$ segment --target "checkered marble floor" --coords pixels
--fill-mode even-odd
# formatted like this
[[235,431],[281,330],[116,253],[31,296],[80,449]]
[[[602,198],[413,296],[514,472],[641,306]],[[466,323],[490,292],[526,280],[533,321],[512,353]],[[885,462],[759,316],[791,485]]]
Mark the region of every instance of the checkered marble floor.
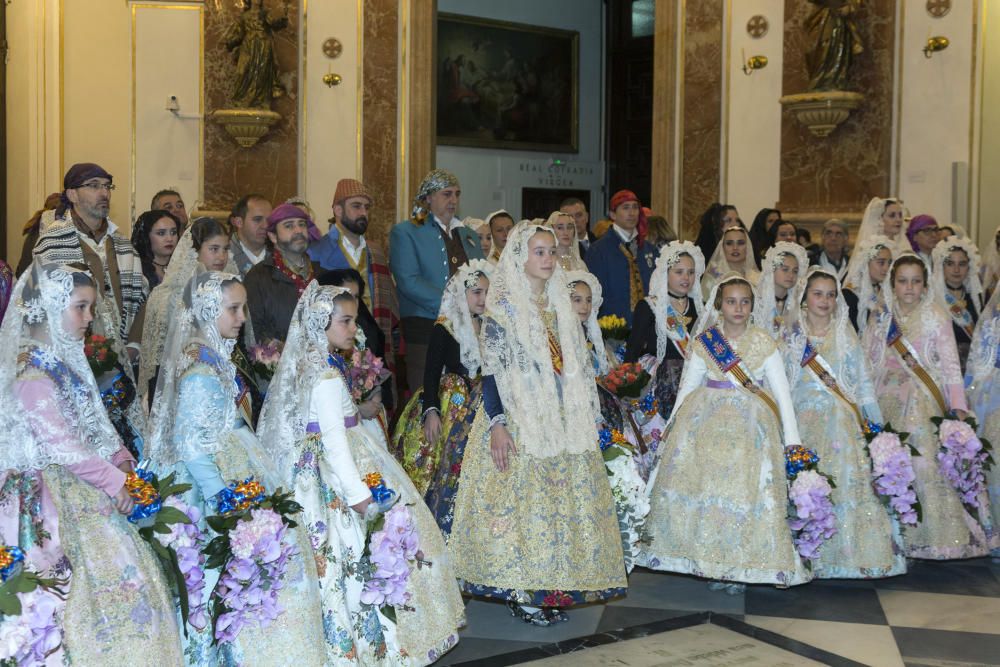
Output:
[[748,586],[745,595],[732,596],[708,590],[704,580],[637,569],[630,577],[627,597],[605,605],[593,605],[570,610],[568,622],[548,628],[537,628],[512,618],[504,605],[471,599],[467,606],[468,624],[457,647],[439,661],[438,665],[509,665],[705,622],[722,624],[825,664],[925,667],[1000,665],[1000,563],[985,559],[946,562],[912,561],[910,571],[901,577],[869,581],[820,581],[782,591],[769,586]]

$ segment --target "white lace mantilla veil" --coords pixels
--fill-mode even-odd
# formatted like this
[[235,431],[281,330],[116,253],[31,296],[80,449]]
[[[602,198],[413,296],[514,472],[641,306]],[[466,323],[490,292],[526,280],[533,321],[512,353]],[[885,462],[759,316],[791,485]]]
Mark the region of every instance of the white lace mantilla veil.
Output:
[[539,222],[554,231],[554,226],[558,218],[566,216],[572,224],[573,237],[570,245],[570,268],[563,266],[564,270],[569,271],[587,271],[586,265],[582,259],[579,252],[579,242],[574,219],[567,213],[558,210],[552,212],[544,222],[535,219],[531,222]]
[[972,383],[969,389],[970,395],[992,373],[997,362],[998,348],[1000,348],[1000,289],[996,289],[981,312],[978,324],[973,337],[967,364],[967,376],[971,377]]
[[267,396],[258,421],[257,434],[263,450],[274,467],[272,474],[287,488],[291,488],[294,459],[297,455],[297,444],[306,433],[312,391],[322,375],[332,372],[327,359],[330,353],[326,330],[335,309],[336,296],[349,293],[347,288],[335,286],[321,286],[313,279],[300,297],[293,315],[280,361],[269,385]]
[[597,314],[603,302],[603,291],[598,278],[589,271],[566,271],[565,274],[568,287],[571,293],[576,284],[581,282],[586,284],[590,288],[592,297],[592,309],[587,321],[583,325],[586,330],[586,334],[593,347],[598,363],[597,375],[605,375],[609,371],[610,365],[598,320]]
[[769,332],[773,332],[773,319],[776,306],[776,293],[774,281],[774,275],[777,268],[782,264],[784,257],[791,256],[795,258],[798,264],[799,272],[799,277],[795,285],[787,292],[786,311],[791,304],[797,302],[802,293],[804,278],[809,266],[808,254],[804,248],[796,243],[792,243],[779,241],[771,248],[767,250],[762,264],[761,277],[757,287],[757,295],[754,308],[754,318],[757,325]]
[[[836,347],[853,338],[855,343],[860,342],[850,322],[848,307],[843,295],[837,276],[829,270],[820,266],[810,266],[802,281],[803,292],[795,302],[789,302],[786,314],[786,325],[783,336],[787,352],[785,356],[785,365],[790,387],[794,388],[802,371],[801,361],[810,332],[804,304],[806,297],[804,291],[810,277],[817,275],[822,275],[833,279],[836,287],[836,303],[827,337]],[[847,374],[837,373],[838,385],[852,402],[863,404],[876,402],[874,396],[858,396],[859,387],[849,381]]]
[[[854,244],[856,251],[869,239],[878,236],[889,239],[889,247],[894,257],[903,252],[911,250],[909,242],[905,234],[906,222],[903,223],[895,239],[888,237],[885,233],[881,218],[887,205],[893,203],[903,206],[903,200],[896,198],[889,198],[873,197],[868,204],[864,212]],[[847,275],[849,276],[859,269],[856,265],[859,260],[855,251],[849,259]]]
[[242,282],[238,274],[221,272],[201,271],[189,280],[183,291],[179,311],[173,314],[167,333],[149,424],[149,433],[146,439],[146,455],[161,469],[183,461],[215,453],[224,441],[218,437],[207,437],[201,440],[187,439],[180,443],[174,435],[176,422],[185,418],[178,410],[180,383],[183,374],[196,360],[188,354],[188,348],[197,343],[204,345],[219,356],[219,364],[211,366],[226,396],[219,409],[205,405],[215,413],[200,421],[217,425],[219,433],[229,431],[236,420],[236,403],[235,366],[230,359],[236,343],[235,339],[224,339],[219,332],[216,321],[222,311],[223,284],[231,281]]
[[[84,353],[83,341],[71,337],[62,329],[62,315],[70,305],[74,273],[88,273],[68,266],[42,265],[36,260],[16,283],[0,331],[0,423],[0,470],[39,470],[51,465],[72,465],[94,456],[107,460],[119,449],[121,442],[107,415],[97,384]],[[83,381],[78,385],[56,383],[56,392],[45,401],[53,401],[55,410],[67,416],[66,423],[79,437],[67,444],[61,431],[46,432],[46,422],[25,413],[15,392],[19,362],[18,357],[29,345],[38,347],[42,367],[51,368],[62,363]],[[33,337],[32,327],[38,337]]]
[[711,257],[706,265],[705,274],[711,276],[720,278],[729,273],[738,273],[729,264],[725,256],[724,240],[726,234],[733,231],[742,232],[746,238],[747,250],[742,268],[737,271],[753,283],[757,274],[756,264],[753,258],[752,244],[746,229],[739,225],[733,225],[724,230]]
[[657,346],[657,360],[662,361],[666,353],[669,338],[673,339],[678,335],[672,329],[668,329],[666,322],[667,316],[667,306],[670,302],[668,283],[669,271],[683,255],[689,255],[695,264],[695,273],[694,280],[687,296],[694,301],[696,312],[700,314],[704,309],[701,286],[701,282],[706,266],[703,254],[697,246],[688,241],[673,241],[662,248],[656,262],[656,266],[650,278],[649,291],[646,299],[654,315]]
[[540,311],[533,298],[524,268],[528,257],[528,241],[538,232],[553,233],[543,225],[521,222],[514,227],[495,270],[487,300],[482,334],[484,374],[494,376],[505,413],[515,431],[519,451],[538,459],[597,450],[596,422],[600,413],[593,366],[578,317],[572,310],[565,272],[556,264],[553,274],[546,283],[547,311],[554,314],[563,364],[560,388],[553,367],[547,332]]
[[969,239],[956,236],[950,236],[937,244],[932,251],[932,269],[929,288],[937,304],[946,312],[950,312],[945,296],[948,292],[944,272],[944,261],[952,250],[960,250],[965,252],[969,261],[969,271],[963,282],[963,286],[971,298],[978,313],[981,308],[983,289],[979,274],[981,262],[979,251],[975,244]]
[[997,246],[1000,241],[1000,227],[998,227],[983,252],[983,260],[981,272],[981,282],[986,290],[994,289],[1000,279],[1000,251]]
[[877,304],[877,298],[876,291],[870,277],[869,263],[883,248],[889,250],[892,257],[896,256],[892,241],[885,235],[874,235],[860,242],[852,255],[848,272],[845,277],[843,286],[854,291],[858,298],[858,313],[857,320],[859,334],[864,332],[868,323],[869,315]]
[[[693,335],[694,338],[713,326],[721,325],[720,311],[714,307],[716,296],[722,287],[727,283],[738,280],[749,284],[755,301],[757,297],[757,289],[750,281],[735,271],[730,271],[721,277],[712,288],[696,323]],[[756,324],[752,314],[747,326]]]
[[[899,261],[905,257],[912,257],[920,260],[925,269],[927,264],[916,253],[909,251],[902,253],[895,258],[881,285],[881,304],[870,330],[865,330],[864,339],[869,363],[875,374],[883,367],[887,348],[886,339],[893,316],[898,317],[892,285],[892,270]],[[933,327],[935,320],[950,322],[950,316],[937,305],[928,287],[921,298],[920,302],[908,317],[908,321]],[[938,386],[943,388],[945,384],[961,383],[960,377],[954,382],[943,382],[940,374],[941,370],[936,363],[923,366]],[[937,357],[930,348],[917,350],[921,357],[921,361]],[[927,344],[933,344],[933,338],[927,337]],[[902,322],[897,319],[897,323],[902,327]]]
[[[208,270],[198,260],[191,233],[194,225],[187,226],[179,241],[165,271],[163,281],[153,289],[145,306],[137,390],[140,396],[146,396],[149,384],[162,360],[165,340],[173,318],[180,310],[183,291],[195,274]],[[244,337],[248,346],[253,344],[251,323],[248,318],[244,328]],[[239,274],[230,254],[224,273]]]
[[462,265],[446,284],[437,321],[444,326],[460,345],[460,354],[461,362],[471,376],[475,376],[482,365],[482,357],[479,340],[473,326],[473,319],[466,296],[466,290],[475,286],[480,276],[490,279],[495,266],[483,259],[473,259]]

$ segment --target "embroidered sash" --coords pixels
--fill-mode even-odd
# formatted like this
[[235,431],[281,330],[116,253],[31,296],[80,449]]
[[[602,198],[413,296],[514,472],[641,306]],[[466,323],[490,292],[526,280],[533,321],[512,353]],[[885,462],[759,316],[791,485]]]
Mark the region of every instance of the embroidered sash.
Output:
[[857,405],[846,396],[839,386],[832,372],[822,361],[820,356],[811,343],[807,339],[800,366],[804,368],[809,368],[826,387],[849,407],[856,417],[864,433],[869,433],[869,428]]
[[718,328],[713,326],[708,329],[697,337],[698,341],[702,344],[709,356],[723,373],[728,373],[745,389],[761,399],[774,414],[780,426],[781,422],[780,412],[776,402],[763,388],[756,384],[751,376],[741,367],[742,360],[729,343]]
[[549,326],[546,326],[546,330],[549,349],[553,367],[556,374],[562,376],[563,361],[560,344],[553,331]]
[[684,323],[684,317],[679,314],[670,302],[668,297],[667,306],[666,327],[671,341],[683,358],[688,359],[687,349],[690,342],[690,335]]
[[235,403],[238,411],[248,426],[253,430],[253,421],[252,402],[249,387],[238,371],[234,376],[234,382],[236,389]]
[[949,292],[946,291],[944,295],[952,321],[958,326],[962,328],[970,339],[973,337],[975,325],[968,307],[968,293],[964,299],[958,299]]
[[898,353],[904,364],[922,383],[937,403],[942,414],[947,414],[947,406],[943,395],[932,378],[920,364],[915,353],[903,336],[902,331],[894,318],[892,318],[886,340],[887,346],[891,347]]

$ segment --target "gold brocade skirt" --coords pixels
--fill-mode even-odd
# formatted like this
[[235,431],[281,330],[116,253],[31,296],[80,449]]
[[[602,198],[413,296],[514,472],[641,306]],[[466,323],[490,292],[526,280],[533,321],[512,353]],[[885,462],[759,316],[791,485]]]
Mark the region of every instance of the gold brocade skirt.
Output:
[[[489,419],[485,410],[478,411],[466,447],[450,542],[456,573],[470,592],[515,599],[521,602],[561,606],[619,595],[626,583],[619,525],[607,475],[596,441],[593,450],[578,454],[563,454],[547,458],[534,458],[521,452],[512,456],[510,469],[499,473],[490,455]],[[558,592],[557,604],[545,604],[546,592]],[[511,426],[512,437],[518,442],[516,425]]]

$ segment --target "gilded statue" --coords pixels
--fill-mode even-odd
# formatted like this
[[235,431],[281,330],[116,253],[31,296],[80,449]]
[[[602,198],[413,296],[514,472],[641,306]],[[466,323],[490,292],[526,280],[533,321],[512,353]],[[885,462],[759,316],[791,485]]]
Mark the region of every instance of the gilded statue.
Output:
[[282,96],[285,92],[279,80],[277,63],[274,48],[274,34],[288,26],[288,3],[285,4],[285,15],[273,20],[264,6],[264,0],[242,0],[243,11],[226,32],[225,39],[227,51],[238,49],[236,71],[232,93],[232,101],[237,107],[270,109],[272,99]]
[[806,63],[810,79],[808,90],[817,91],[846,90],[849,71],[855,57],[865,51],[855,17],[861,7],[863,0],[808,0],[817,7],[806,23],[806,28],[814,45],[806,55]]

